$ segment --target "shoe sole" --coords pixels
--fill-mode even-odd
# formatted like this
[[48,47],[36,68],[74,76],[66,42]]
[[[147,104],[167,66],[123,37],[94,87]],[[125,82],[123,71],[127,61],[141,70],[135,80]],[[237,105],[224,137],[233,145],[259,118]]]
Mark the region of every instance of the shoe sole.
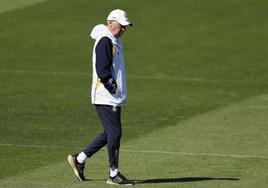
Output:
[[135,184],[122,184],[114,183],[113,181],[107,180],[106,183],[110,185],[114,185],[123,186],[132,186]]
[[74,162],[73,157],[72,155],[68,155],[67,159],[70,165],[74,172],[74,173],[79,180],[82,181],[83,181],[80,177]]

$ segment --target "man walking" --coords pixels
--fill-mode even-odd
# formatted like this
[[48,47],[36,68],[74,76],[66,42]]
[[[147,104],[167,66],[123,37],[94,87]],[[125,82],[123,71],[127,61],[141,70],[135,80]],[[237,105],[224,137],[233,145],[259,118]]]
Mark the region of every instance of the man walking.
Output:
[[107,144],[109,160],[110,173],[107,182],[108,184],[127,185],[134,185],[134,182],[129,180],[120,173],[119,168],[119,153],[120,141],[122,133],[121,124],[121,106],[126,103],[127,92],[126,91],[126,84],[124,60],[123,56],[122,45],[120,38],[125,31],[127,26],[132,26],[132,23],[128,19],[126,12],[125,11],[118,9],[111,11],[107,18],[107,26],[102,24],[95,26],[91,32],[91,36],[95,41],[92,60],[93,60],[93,75],[91,97],[92,104],[94,104],[98,115],[105,130],[97,137],[93,141],[93,142],[78,154],[68,156],[68,161],[78,179],[82,181],[86,180],[84,176],[84,168],[86,159],[89,158]]

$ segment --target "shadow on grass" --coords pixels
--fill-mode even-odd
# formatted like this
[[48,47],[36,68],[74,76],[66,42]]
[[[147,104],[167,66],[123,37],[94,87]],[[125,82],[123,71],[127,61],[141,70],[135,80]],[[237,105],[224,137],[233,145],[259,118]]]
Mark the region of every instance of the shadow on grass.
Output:
[[213,181],[211,180],[218,181],[237,181],[240,179],[236,178],[222,178],[204,177],[185,177],[183,178],[164,178],[156,179],[138,180],[133,180],[138,184],[145,184],[168,183],[180,183],[187,182],[204,181]]

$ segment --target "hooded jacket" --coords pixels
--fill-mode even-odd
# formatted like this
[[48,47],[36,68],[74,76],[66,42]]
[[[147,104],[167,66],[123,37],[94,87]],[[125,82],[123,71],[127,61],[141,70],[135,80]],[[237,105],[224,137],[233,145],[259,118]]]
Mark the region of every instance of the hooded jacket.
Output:
[[[117,106],[121,106],[126,103],[127,96],[126,85],[125,68],[123,54],[123,47],[121,42],[118,38],[114,37],[110,31],[109,31],[107,26],[101,24],[94,27],[90,35],[93,40],[94,38],[95,42],[93,49],[92,61],[93,69],[91,93],[91,100],[92,104],[104,105]],[[96,48],[100,41],[104,38],[110,40],[112,45],[112,56],[110,60],[105,59],[105,61],[111,61],[108,66],[102,66],[96,64],[100,62],[95,57],[102,58],[106,58],[104,54],[104,56],[96,54]],[[102,75],[99,74],[104,72],[109,72],[115,81],[117,85],[117,89],[115,94],[111,94],[104,86],[100,79]]]

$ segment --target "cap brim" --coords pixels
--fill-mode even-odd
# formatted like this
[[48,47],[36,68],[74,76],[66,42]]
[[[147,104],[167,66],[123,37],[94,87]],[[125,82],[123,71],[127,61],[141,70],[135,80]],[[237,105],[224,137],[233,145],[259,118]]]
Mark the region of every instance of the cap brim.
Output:
[[132,26],[134,25],[132,23],[125,20],[118,20],[119,23],[123,26],[129,26],[127,25]]

